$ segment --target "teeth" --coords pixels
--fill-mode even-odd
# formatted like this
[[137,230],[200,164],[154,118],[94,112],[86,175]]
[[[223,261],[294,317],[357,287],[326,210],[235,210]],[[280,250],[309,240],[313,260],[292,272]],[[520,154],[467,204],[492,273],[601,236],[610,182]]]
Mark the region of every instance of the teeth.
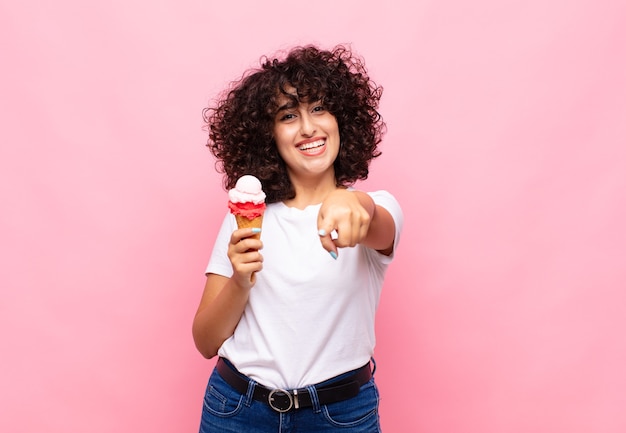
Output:
[[297,148],[300,150],[306,150],[324,145],[325,141],[323,140],[318,140],[313,142],[302,145]]

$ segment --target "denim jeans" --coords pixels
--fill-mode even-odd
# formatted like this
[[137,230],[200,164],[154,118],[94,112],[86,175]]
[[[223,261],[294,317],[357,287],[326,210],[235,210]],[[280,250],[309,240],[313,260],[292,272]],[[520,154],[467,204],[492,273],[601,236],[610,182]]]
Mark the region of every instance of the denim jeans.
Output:
[[211,375],[205,394],[200,429],[200,433],[322,433],[330,432],[359,433],[380,433],[379,416],[378,412],[379,394],[373,378],[361,387],[358,396],[343,401],[321,406],[317,401],[317,395],[314,387],[308,387],[315,404],[311,407],[295,409],[282,413],[273,410],[268,404],[252,399],[252,393],[257,382],[250,380],[247,395],[242,395],[225,382],[215,369]]

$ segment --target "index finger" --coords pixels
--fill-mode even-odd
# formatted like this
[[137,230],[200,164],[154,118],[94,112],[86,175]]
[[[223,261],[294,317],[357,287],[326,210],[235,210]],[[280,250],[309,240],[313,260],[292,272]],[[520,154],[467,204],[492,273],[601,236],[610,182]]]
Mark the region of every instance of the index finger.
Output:
[[235,244],[243,239],[250,238],[260,239],[261,228],[249,228],[237,229],[232,232],[231,237],[231,243]]

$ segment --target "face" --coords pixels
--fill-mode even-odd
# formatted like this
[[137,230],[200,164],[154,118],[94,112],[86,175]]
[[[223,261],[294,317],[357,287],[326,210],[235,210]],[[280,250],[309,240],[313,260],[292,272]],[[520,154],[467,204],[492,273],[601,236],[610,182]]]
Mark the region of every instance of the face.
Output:
[[304,102],[294,105],[293,99],[283,96],[279,100],[279,108],[274,119],[274,137],[279,153],[287,165],[292,181],[298,178],[305,179],[331,177],[334,181],[334,171],[333,164],[338,154],[340,145],[340,137],[336,118],[324,108],[320,101]]

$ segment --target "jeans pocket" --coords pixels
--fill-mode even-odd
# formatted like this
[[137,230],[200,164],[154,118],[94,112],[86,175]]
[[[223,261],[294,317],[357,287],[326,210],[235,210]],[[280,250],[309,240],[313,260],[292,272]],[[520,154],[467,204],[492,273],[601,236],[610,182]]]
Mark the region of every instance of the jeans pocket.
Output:
[[211,414],[216,416],[227,417],[236,415],[241,409],[243,405],[244,396],[240,394],[226,383],[215,370],[211,376],[204,397],[204,409]]
[[350,399],[335,403],[323,406],[322,411],[324,418],[331,424],[338,427],[351,427],[362,426],[364,431],[370,432],[375,431],[379,431],[379,417],[378,413],[379,401],[379,396],[378,391],[373,379],[362,386],[358,395]]

